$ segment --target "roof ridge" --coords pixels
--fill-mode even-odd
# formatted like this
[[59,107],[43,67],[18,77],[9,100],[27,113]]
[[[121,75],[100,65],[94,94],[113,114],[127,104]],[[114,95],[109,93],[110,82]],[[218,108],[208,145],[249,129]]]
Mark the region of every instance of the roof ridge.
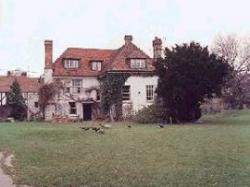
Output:
[[92,48],[78,47],[69,47],[65,50],[73,49],[74,51],[74,49],[85,50],[101,50],[110,51],[114,51],[118,49],[114,49],[102,48]]

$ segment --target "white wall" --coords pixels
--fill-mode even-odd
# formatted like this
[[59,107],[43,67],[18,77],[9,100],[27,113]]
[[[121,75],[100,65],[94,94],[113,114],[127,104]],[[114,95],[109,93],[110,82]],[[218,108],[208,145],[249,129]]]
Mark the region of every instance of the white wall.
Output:
[[126,103],[131,103],[132,105],[133,111],[135,112],[143,108],[143,107],[151,105],[154,102],[150,101],[147,101],[146,96],[146,85],[152,85],[154,86],[154,90],[156,89],[158,81],[158,77],[156,76],[150,76],[146,77],[140,76],[130,76],[126,82],[125,81],[125,85],[130,85],[130,101],[124,101],[124,104],[122,105],[126,105]]
[[44,69],[44,76],[43,74],[44,78],[44,83],[47,84],[54,82],[53,81],[53,75],[52,77],[53,73],[53,70],[51,69]]
[[[82,100],[86,99],[85,100],[92,98],[92,99],[96,99],[96,91],[94,90],[90,93],[86,92],[86,89],[88,89],[92,87],[99,88],[99,82],[96,77],[63,77],[65,78],[61,78],[61,81],[64,83],[64,87],[72,87],[72,79],[77,79],[82,80],[82,84],[81,93],[74,93],[68,94],[69,95],[73,95],[74,97],[74,99]],[[65,100],[67,100],[67,96],[67,93],[66,92],[62,99]]]
[[32,115],[37,113],[38,111],[39,113],[39,108],[36,108],[35,106],[35,102],[38,102],[39,98],[39,97],[38,93],[28,93],[26,99],[26,103],[28,107],[27,115],[28,121]]
[[[65,89],[67,87],[72,87],[72,79],[80,79],[82,80],[82,84],[81,93],[65,93],[63,90],[61,93],[60,98],[56,97],[54,98],[54,102],[57,103],[56,106],[50,105],[46,108],[46,120],[51,120],[52,118],[52,112],[56,115],[65,115],[65,116],[69,115],[70,109],[69,102],[75,102],[76,102],[77,113],[76,115],[77,115],[81,118],[83,118],[83,112],[82,103],[83,101],[88,99],[92,99],[96,100],[96,92],[97,91],[93,90],[89,93],[85,90],[88,89],[92,87],[99,88],[99,82],[96,77],[55,77],[60,79],[64,85]],[[80,101],[78,102],[75,101]]]
[[[73,102],[77,100],[80,101],[76,103],[77,111],[77,115],[81,118],[83,117],[82,102],[87,99],[90,98],[96,99],[96,92],[94,89],[90,94],[90,95],[85,92],[86,89],[93,87],[99,87],[99,83],[96,77],[58,77],[56,78],[61,78],[62,82],[64,83],[66,87],[70,87],[72,82],[71,80],[74,79],[82,79],[82,88],[81,93],[69,94],[65,93],[61,95],[59,100],[57,99],[57,103],[60,103],[61,107],[58,108],[62,108],[58,110],[53,106],[49,106],[46,111],[46,119],[51,119],[52,115],[51,116],[52,111],[54,114],[63,115],[69,115],[69,102]],[[149,76],[145,77],[141,76],[130,76],[125,83],[125,85],[130,85],[130,101],[124,101],[123,104],[123,108],[131,108],[133,113],[134,113],[146,106],[153,104],[153,101],[147,101],[146,96],[146,85],[153,85],[155,90],[157,86],[158,81],[158,77],[156,76]],[[73,100],[69,95],[73,96]]]

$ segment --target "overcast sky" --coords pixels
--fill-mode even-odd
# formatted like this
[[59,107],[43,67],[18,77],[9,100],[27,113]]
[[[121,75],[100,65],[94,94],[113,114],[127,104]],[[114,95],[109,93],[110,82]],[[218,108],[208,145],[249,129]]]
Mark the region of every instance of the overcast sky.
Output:
[[44,52],[43,41],[50,38],[54,43],[54,60],[68,47],[103,48],[119,48],[123,43],[123,38],[125,34],[132,34],[134,38],[134,43],[150,55],[152,54],[152,39],[156,36],[162,37],[165,45],[171,45],[175,43],[179,43],[188,42],[193,40],[201,43],[204,45],[210,45],[217,33],[231,33],[250,34],[250,0],[0,0],[0,74],[4,74],[6,70],[11,70],[19,68],[38,73],[32,75],[39,75],[43,72],[44,58]]

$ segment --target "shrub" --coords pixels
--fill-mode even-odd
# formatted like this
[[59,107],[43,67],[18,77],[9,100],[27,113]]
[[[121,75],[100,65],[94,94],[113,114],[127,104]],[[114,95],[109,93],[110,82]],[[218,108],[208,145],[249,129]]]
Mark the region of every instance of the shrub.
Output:
[[134,121],[138,123],[146,124],[153,123],[167,123],[168,116],[167,113],[166,109],[161,106],[157,104],[154,104],[147,107],[145,107],[137,112],[137,113],[134,117]]
[[11,112],[11,108],[9,106],[5,105],[6,106],[0,106],[0,121],[4,121],[5,120],[10,116]]

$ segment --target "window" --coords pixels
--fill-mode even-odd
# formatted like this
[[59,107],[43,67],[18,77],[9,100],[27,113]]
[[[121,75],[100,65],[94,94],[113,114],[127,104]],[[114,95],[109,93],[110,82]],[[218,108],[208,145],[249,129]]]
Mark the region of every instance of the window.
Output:
[[146,100],[149,101],[153,101],[154,97],[154,86],[152,85],[146,85]]
[[135,69],[141,69],[146,68],[146,66],[145,59],[131,59],[130,62],[130,68]]
[[102,67],[102,62],[100,61],[92,61],[91,64],[91,69],[94,71],[101,71]]
[[65,90],[66,93],[70,93],[70,87],[66,87]]
[[77,114],[76,103],[74,102],[69,102],[70,108],[70,109],[69,113],[72,114]]
[[73,93],[81,93],[82,81],[81,79],[73,79],[72,81]]
[[34,102],[35,109],[36,108],[38,108],[38,102]]
[[0,97],[1,95],[0,102],[1,106],[8,104],[7,103],[7,96],[6,98],[7,94],[8,93],[2,92],[0,94],[1,94]]
[[130,100],[130,86],[123,86],[122,91],[122,99],[126,101],[126,100]]
[[64,67],[67,68],[79,68],[79,59],[65,59],[64,62]]
[[102,100],[101,99],[100,91],[98,89],[96,92],[96,100],[98,101]]

